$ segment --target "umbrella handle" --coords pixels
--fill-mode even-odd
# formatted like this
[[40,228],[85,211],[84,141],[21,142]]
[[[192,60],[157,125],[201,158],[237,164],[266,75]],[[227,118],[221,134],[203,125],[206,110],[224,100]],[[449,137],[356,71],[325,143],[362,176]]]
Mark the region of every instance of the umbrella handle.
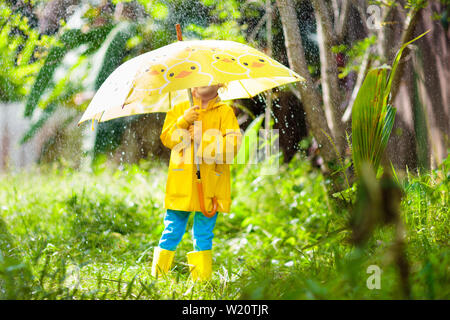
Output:
[[[199,197],[200,207],[203,214],[205,216],[209,218],[213,217],[216,213],[218,207],[218,203],[216,197],[214,196],[212,200],[213,204],[213,208],[211,212],[208,212],[205,207],[204,200],[204,198],[202,184],[200,177],[200,174],[199,167],[197,167],[197,177],[198,175],[197,184],[197,188]],[[181,28],[180,24],[176,24],[177,39],[178,41],[182,41],[182,35]],[[187,91],[190,104],[191,107],[195,106],[194,105],[191,88],[188,88]]]
[[212,200],[213,206],[212,211],[210,212],[207,211],[205,207],[204,200],[202,185],[202,183],[200,179],[197,179],[197,187],[200,205],[201,210],[204,216],[205,216],[209,218],[213,217],[216,213],[218,207],[218,203],[216,197],[214,196]]
[[177,39],[178,41],[182,41],[183,40],[182,37],[182,33],[180,24],[176,24],[175,26],[177,35]]
[[[177,39],[179,41],[183,41],[181,28],[180,24],[176,24],[175,27],[176,27]],[[187,91],[190,104],[191,107],[195,106],[194,105],[192,94],[191,88],[188,88]]]

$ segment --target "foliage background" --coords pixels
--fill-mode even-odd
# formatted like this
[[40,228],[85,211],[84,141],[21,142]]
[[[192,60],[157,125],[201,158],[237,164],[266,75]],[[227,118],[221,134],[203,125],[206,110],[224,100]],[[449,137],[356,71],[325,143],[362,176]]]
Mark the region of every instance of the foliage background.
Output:
[[[448,3],[441,1],[375,1],[390,24],[376,32],[365,28],[367,1],[353,1],[346,15],[347,1],[179,1],[155,1],[5,0],[0,3],[0,101],[4,104],[15,102],[24,104],[23,117],[31,122],[21,140],[24,145],[46,132],[39,163],[26,169],[9,168],[5,145],[9,135],[2,135],[0,163],[0,299],[405,299],[393,243],[397,234],[394,224],[375,227],[365,244],[355,245],[352,241],[352,201],[341,201],[341,196],[351,200],[356,188],[349,143],[344,140],[351,127],[351,118],[338,127],[342,134],[332,132],[352,103],[352,94],[359,91],[358,79],[365,76],[369,67],[391,63],[397,49],[425,28],[433,28],[432,34],[404,52],[405,62],[399,68],[400,80],[392,86],[398,94],[394,133],[381,162],[379,174],[391,169],[405,194],[400,203],[400,217],[405,229],[405,251],[410,270],[408,278],[412,299],[449,299],[449,190],[448,129],[448,97],[439,90],[447,87],[448,62],[444,64],[449,48],[441,43],[448,38]],[[295,69],[286,46],[285,29],[298,30],[297,45],[302,44],[305,54],[295,61],[303,63],[311,82],[305,87],[288,87],[273,91],[271,119],[263,119],[279,130],[282,155],[276,175],[260,175],[264,165],[232,168],[232,213],[220,215],[215,232],[213,282],[203,285],[190,283],[185,255],[192,247],[190,233],[186,234],[176,253],[174,271],[168,278],[155,280],[149,274],[152,251],[162,233],[163,203],[168,151],[161,147],[158,137],[165,116],[159,114],[129,117],[98,124],[92,133],[87,125],[84,132],[73,126],[102,82],[121,63],[137,55],[175,41],[174,23],[182,23],[184,38],[229,39],[250,44],[266,52],[271,51],[274,58]],[[251,128],[253,118],[261,126],[268,97],[262,95],[252,100],[235,101],[234,107],[243,128]],[[366,267],[376,264],[383,270],[380,290],[368,290]],[[325,86],[331,86],[337,94],[331,105],[339,116],[332,120],[320,115],[327,108]],[[329,140],[320,136],[314,126],[327,132],[336,141],[338,155]],[[323,30],[331,29],[336,37],[328,43],[318,28],[320,22]],[[295,16],[293,23],[279,12],[289,4]],[[324,76],[325,64],[333,67],[333,77],[327,82]],[[327,23],[321,10],[323,3],[333,18]],[[348,27],[338,33],[340,17],[347,19]],[[48,127],[59,111],[61,115],[54,130]],[[298,96],[312,96],[319,104],[311,104]],[[344,174],[350,176],[350,189],[344,181]],[[268,17],[272,19],[271,29],[267,29]],[[92,144],[86,142],[86,137],[95,139]],[[269,4],[273,14],[266,15]],[[9,123],[2,116],[0,123]]]

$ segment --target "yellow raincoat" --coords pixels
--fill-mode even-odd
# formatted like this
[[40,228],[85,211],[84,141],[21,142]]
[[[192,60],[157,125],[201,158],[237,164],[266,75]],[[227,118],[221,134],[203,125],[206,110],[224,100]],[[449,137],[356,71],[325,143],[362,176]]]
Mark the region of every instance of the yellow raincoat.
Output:
[[[231,200],[230,191],[230,172],[229,163],[237,153],[241,143],[242,135],[235,114],[230,106],[220,101],[218,96],[207,103],[207,108],[198,110],[199,116],[197,121],[201,121],[202,127],[202,140],[197,150],[197,155],[200,159],[200,170],[204,196],[205,207],[207,211],[212,211],[212,197],[216,197],[218,204],[218,212],[229,212]],[[190,138],[188,130],[189,124],[184,118],[184,113],[190,106],[189,102],[183,102],[170,109],[167,113],[160,138],[163,144],[172,150],[170,159],[164,207],[167,209],[187,211],[201,211],[196,183],[197,179],[196,175],[197,167],[194,161],[194,143]],[[201,100],[194,96],[194,105],[201,106]],[[220,142],[219,133],[224,139]],[[190,146],[186,147],[188,142]]]

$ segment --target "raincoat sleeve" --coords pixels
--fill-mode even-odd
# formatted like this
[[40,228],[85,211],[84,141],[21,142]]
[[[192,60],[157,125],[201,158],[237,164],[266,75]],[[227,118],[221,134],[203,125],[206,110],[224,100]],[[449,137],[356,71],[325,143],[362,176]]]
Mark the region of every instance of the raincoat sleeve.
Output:
[[[183,103],[175,106],[167,112],[160,138],[163,145],[170,149],[171,149],[178,144],[183,141],[183,136],[187,136],[185,138],[190,139],[189,133],[186,129],[189,127],[189,123],[185,120],[184,116],[184,112]],[[179,129],[185,129],[183,130],[177,130]]]
[[201,157],[205,160],[213,161],[214,159],[218,163],[230,163],[234,158],[236,156],[242,141],[242,134],[237,120],[233,110],[231,107],[227,107],[221,118],[219,131],[222,137],[222,143],[217,144],[217,137],[205,134],[203,135],[201,143],[197,152],[197,156]]

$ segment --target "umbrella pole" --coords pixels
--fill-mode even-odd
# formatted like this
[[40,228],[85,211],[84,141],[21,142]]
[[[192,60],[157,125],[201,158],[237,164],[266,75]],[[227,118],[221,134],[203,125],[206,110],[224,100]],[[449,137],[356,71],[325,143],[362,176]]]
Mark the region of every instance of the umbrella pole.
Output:
[[[176,27],[177,39],[179,41],[183,41],[181,28],[180,24],[176,24],[175,27]],[[188,88],[187,91],[190,104],[191,107],[195,106],[194,105],[192,93],[191,88]]]
[[[213,204],[212,212],[208,212],[205,207],[204,200],[203,190],[200,172],[199,160],[196,154],[195,159],[197,167],[196,175],[197,177],[197,188],[200,206],[203,215],[209,218],[213,217],[216,213],[218,207],[218,203],[215,195],[212,200]],[[182,35],[181,28],[180,24],[176,24],[177,40],[182,42]],[[191,88],[188,88],[187,91],[190,104],[190,108],[194,106],[192,92]],[[198,149],[198,144],[196,144],[194,151]]]

